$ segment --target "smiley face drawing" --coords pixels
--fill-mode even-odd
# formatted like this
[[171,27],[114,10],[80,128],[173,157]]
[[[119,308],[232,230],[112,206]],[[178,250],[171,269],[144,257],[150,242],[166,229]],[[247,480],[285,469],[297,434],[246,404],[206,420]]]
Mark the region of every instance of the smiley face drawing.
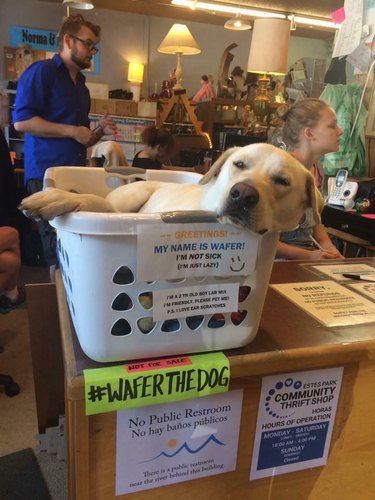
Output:
[[230,266],[231,271],[234,272],[240,272],[244,269],[245,265],[245,263],[241,261],[241,259],[238,255],[236,259],[233,256],[231,259],[232,263]]

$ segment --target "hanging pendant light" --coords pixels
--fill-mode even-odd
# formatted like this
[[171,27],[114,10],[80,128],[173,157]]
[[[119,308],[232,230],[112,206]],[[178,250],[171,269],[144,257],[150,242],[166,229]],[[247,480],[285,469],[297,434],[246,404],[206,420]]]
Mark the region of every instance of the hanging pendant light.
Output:
[[94,4],[92,0],[63,0],[62,4],[69,8],[67,9],[72,8],[80,10],[90,10],[94,8]]
[[246,20],[243,19],[240,14],[238,14],[233,18],[229,19],[224,25],[224,28],[231,30],[243,31],[244,30],[249,30],[252,28],[250,23]]

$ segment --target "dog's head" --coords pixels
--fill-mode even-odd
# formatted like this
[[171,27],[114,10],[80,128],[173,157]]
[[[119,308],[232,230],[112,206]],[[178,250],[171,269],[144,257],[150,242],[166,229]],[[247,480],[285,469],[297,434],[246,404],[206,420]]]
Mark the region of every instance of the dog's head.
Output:
[[200,184],[205,184],[204,209],[210,210],[214,209],[222,222],[238,225],[260,233],[268,231],[285,231],[295,229],[301,219],[306,208],[312,207],[316,223],[320,222],[313,177],[303,165],[286,152],[269,144],[259,143],[239,148],[233,148],[226,151],[214,164],[206,175],[201,179]]
[[103,155],[105,159],[103,163],[107,166],[129,166],[123,150],[121,146],[118,142],[109,140],[100,142],[93,146],[91,156],[97,158],[101,158]]

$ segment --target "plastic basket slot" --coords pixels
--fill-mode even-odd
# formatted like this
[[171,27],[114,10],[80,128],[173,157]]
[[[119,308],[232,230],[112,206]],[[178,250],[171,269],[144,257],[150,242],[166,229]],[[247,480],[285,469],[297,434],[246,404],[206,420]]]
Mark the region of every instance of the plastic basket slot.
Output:
[[248,311],[244,310],[239,310],[239,311],[232,313],[231,314],[231,320],[233,324],[233,325],[238,326],[242,324],[245,319],[247,315]]
[[153,297],[152,292],[142,292],[138,297],[139,304],[146,310],[152,309],[153,305]]
[[202,315],[198,315],[200,316],[195,316],[187,317],[186,320],[186,325],[192,330],[197,330],[202,325],[204,320],[204,316]]
[[239,289],[239,293],[238,302],[241,303],[245,301],[249,295],[251,291],[251,287],[249,286],[240,286]]
[[70,261],[69,263],[69,258],[68,254],[64,248],[64,255],[66,263],[69,269]]
[[138,319],[137,324],[138,327],[140,331],[144,334],[149,334],[154,328],[156,324],[151,317],[146,317]]
[[209,319],[208,324],[208,328],[216,329],[217,328],[222,328],[225,324],[225,318],[223,314],[217,313],[219,314],[215,314]]
[[173,278],[171,279],[167,279],[166,282],[169,283],[181,283],[185,281],[185,278]]
[[116,336],[126,336],[131,334],[132,332],[131,326],[128,321],[122,318],[115,322],[111,329],[111,335]]
[[164,321],[161,326],[161,331],[165,332],[172,333],[179,331],[181,329],[181,325],[179,321],[176,319],[170,319],[165,321]]
[[112,304],[112,309],[118,311],[125,311],[133,308],[133,303],[130,297],[125,293],[119,293],[121,294],[117,295]]
[[113,281],[115,284],[126,285],[134,283],[135,279],[133,273],[129,267],[124,265],[118,268],[113,277]]

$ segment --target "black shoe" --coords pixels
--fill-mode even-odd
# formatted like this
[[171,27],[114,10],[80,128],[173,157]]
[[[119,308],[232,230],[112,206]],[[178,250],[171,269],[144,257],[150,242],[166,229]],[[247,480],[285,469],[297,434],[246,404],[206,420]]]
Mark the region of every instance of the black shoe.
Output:
[[18,286],[17,288],[18,292],[18,296],[17,299],[13,300],[13,301],[4,295],[3,294],[0,298],[0,312],[1,314],[5,314],[16,308],[25,302],[26,298],[25,288]]

